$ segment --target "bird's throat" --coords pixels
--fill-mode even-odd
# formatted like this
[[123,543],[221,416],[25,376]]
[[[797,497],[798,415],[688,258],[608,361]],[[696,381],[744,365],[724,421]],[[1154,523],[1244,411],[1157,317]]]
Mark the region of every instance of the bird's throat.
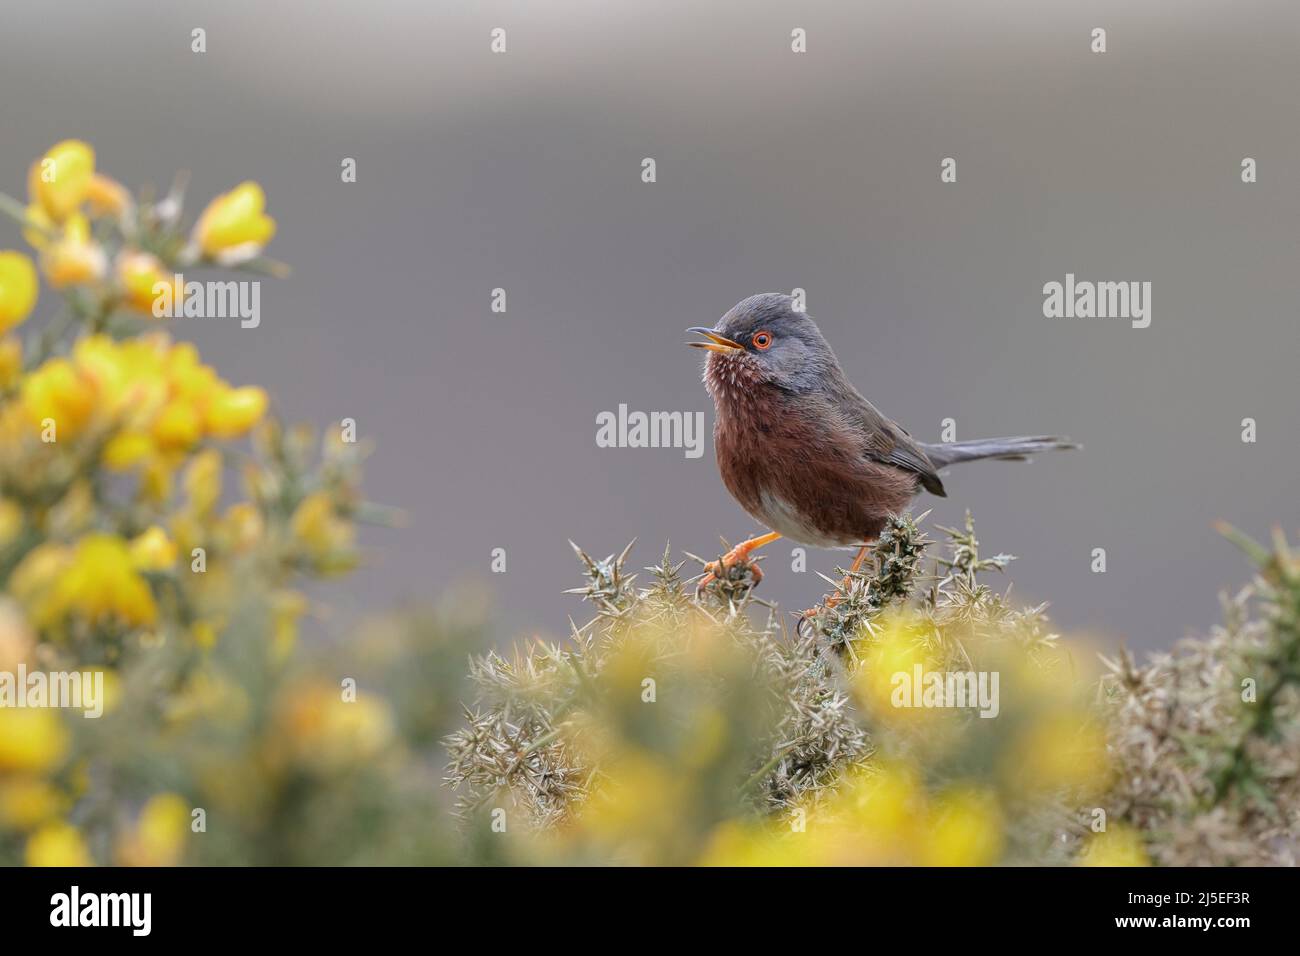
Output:
[[703,379],[707,391],[713,399],[719,415],[747,410],[759,402],[764,379],[762,372],[748,356],[742,354],[736,355],[713,353],[705,364]]

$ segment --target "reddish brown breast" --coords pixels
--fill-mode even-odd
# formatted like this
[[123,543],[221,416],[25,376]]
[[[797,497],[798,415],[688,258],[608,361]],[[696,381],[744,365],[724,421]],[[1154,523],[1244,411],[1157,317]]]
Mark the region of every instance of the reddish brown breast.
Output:
[[865,458],[865,438],[821,396],[793,396],[760,382],[715,380],[710,385],[716,408],[715,451],[724,485],[743,508],[764,525],[798,542],[820,547],[853,545],[876,538],[889,514],[903,510],[919,490],[915,474]]

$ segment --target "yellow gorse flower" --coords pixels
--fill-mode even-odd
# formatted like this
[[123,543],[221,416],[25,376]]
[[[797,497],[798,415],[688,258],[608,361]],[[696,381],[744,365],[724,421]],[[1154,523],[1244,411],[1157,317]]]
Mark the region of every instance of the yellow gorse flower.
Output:
[[613,844],[651,844],[670,839],[689,806],[690,791],[688,781],[667,761],[655,754],[630,748],[618,750],[580,818],[583,830],[600,840]]
[[154,304],[158,299],[161,292],[159,285],[171,286],[172,301],[181,301],[183,297],[183,285],[172,271],[167,269],[159,259],[150,253],[134,250],[122,250],[115,262],[115,279],[124,303],[131,308],[150,315],[154,314]]
[[[69,559],[68,548],[47,541],[31,549],[18,564],[10,576],[8,584],[9,593],[21,606],[31,624],[38,628],[52,625],[59,620],[59,610],[54,603],[53,590],[58,577],[67,565]],[[3,757],[0,757],[0,767],[3,767]]]
[[62,611],[75,613],[93,624],[119,623],[129,626],[150,625],[156,620],[157,608],[149,586],[136,570],[131,551],[122,539],[113,535],[93,534],[82,539],[75,548],[68,566],[54,585],[54,606]]
[[247,180],[232,190],[213,199],[201,214],[194,229],[193,240],[204,256],[218,260],[231,256],[241,259],[254,257],[270,240],[276,231],[276,221],[265,214],[265,195],[260,185]]
[[196,516],[205,517],[211,513],[220,498],[222,487],[222,461],[220,453],[215,449],[207,449],[194,457],[186,469],[182,483],[188,499],[189,509]]
[[150,798],[143,808],[135,826],[118,847],[117,854],[120,863],[130,866],[174,866],[181,860],[190,830],[190,807],[178,794],[164,793]]
[[107,257],[102,247],[91,238],[89,223],[83,215],[76,213],[68,218],[60,235],[42,248],[40,257],[42,269],[51,286],[57,289],[98,281],[103,278],[107,270]]
[[38,250],[44,249],[53,235],[58,231],[55,223],[38,203],[33,202],[26,207],[25,214],[26,227],[22,231],[22,235],[31,247]]
[[83,867],[92,865],[93,861],[80,831],[70,824],[58,822],[46,825],[32,835],[27,844],[25,857],[28,867]]
[[1044,792],[1062,788],[1075,788],[1085,791],[1099,789],[1105,782],[1108,772],[1105,731],[1089,714],[1063,707],[1060,711],[1042,714],[1031,727],[1026,728],[1018,735],[1008,756],[1005,771],[1009,781],[1022,792]]
[[177,548],[162,528],[154,525],[131,541],[130,554],[134,567],[141,571],[161,571],[171,568],[176,562],[178,554]]
[[119,182],[103,174],[95,173],[91,177],[87,188],[86,199],[90,216],[97,218],[103,216],[120,216],[131,207],[132,201],[129,191]]
[[94,149],[81,140],[65,140],[55,145],[33,164],[29,173],[29,191],[33,202],[38,205],[51,220],[59,224],[79,209],[90,193],[95,167]]
[[67,801],[50,783],[38,777],[24,775],[0,781],[0,824],[23,830],[32,829],[48,821],[52,817],[65,811]]
[[204,424],[209,434],[217,438],[235,438],[245,434],[262,419],[266,412],[269,402],[267,394],[262,388],[255,386],[232,388],[222,386],[215,390],[205,408]]
[[68,735],[56,710],[39,708],[16,708],[0,707],[0,773],[7,771],[42,773],[53,768],[63,759],[68,747]]
[[303,546],[308,555],[321,565],[331,567],[341,560],[346,564],[346,558],[354,542],[355,530],[352,524],[337,515],[335,502],[326,492],[318,491],[308,495],[300,502],[291,519],[291,530],[294,536]]
[[1136,867],[1151,866],[1151,861],[1146,851],[1141,834],[1129,827],[1116,823],[1106,831],[1091,835],[1077,861],[1078,865],[1092,867]]
[[899,675],[912,679],[918,665],[925,671],[933,668],[935,661],[922,642],[919,621],[906,611],[890,611],[880,616],[870,640],[859,641],[858,653],[864,663],[855,674],[854,681],[859,699],[873,716],[894,725],[929,723],[935,718],[935,711],[898,705],[901,685]]
[[33,425],[42,430],[48,421],[53,423],[56,429],[56,439],[59,434],[70,437],[82,430],[95,409],[97,397],[95,383],[81,373],[77,366],[67,359],[59,357],[49,360],[23,380],[21,390],[23,407]]
[[51,359],[27,375],[22,384],[22,402],[28,421],[38,430],[53,421],[59,440],[79,435],[93,424],[113,433],[104,450],[104,463],[112,469],[123,470],[151,465],[161,457],[170,470],[183,455],[205,438],[227,439],[242,436],[260,420],[268,407],[265,392],[257,387],[233,388],[200,360],[192,344],[173,345],[168,337],[160,334],[118,342],[101,334],[79,340],[70,356]]
[[122,538],[112,535],[97,533],[84,536],[73,547],[46,542],[29,551],[11,574],[9,585],[12,595],[23,607],[33,625],[39,629],[56,629],[73,617],[92,625],[135,627],[152,624],[157,617],[157,608],[149,585],[137,570],[131,550]]
[[932,866],[990,866],[999,862],[1003,847],[1003,816],[996,794],[986,789],[958,788],[945,793],[929,808],[926,823],[922,828],[919,843],[919,863]]
[[359,766],[378,757],[392,742],[394,731],[393,716],[387,704],[379,699],[362,694],[350,702],[342,700],[339,688],[324,683],[305,683],[285,693],[274,719],[275,733],[271,736],[273,757],[298,763],[318,770],[338,770]]
[[34,308],[38,296],[39,282],[32,260],[21,253],[10,250],[0,251],[0,333],[6,332],[25,321]]
[[255,505],[249,502],[237,502],[228,508],[222,518],[222,529],[228,539],[230,547],[237,551],[244,552],[255,546],[262,538],[265,528],[264,519]]
[[155,446],[150,436],[139,432],[124,432],[115,436],[106,443],[103,455],[103,462],[108,469],[114,471],[126,471],[146,464],[155,451]]

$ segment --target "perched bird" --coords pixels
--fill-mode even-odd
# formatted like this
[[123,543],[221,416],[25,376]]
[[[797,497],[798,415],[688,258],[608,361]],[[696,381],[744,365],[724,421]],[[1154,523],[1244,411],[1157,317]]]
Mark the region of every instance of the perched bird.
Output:
[[[835,355],[811,317],[793,308],[791,296],[761,293],[739,302],[712,328],[690,328],[706,340],[688,343],[709,352],[702,377],[715,406],[715,453],[723,482],[737,503],[772,532],[742,542],[707,567],[701,588],[759,547],[782,537],[816,548],[859,548],[851,569],[856,572],[891,514],[898,514],[922,491],[947,496],[938,471],[954,463],[991,458],[1017,460],[1035,452],[1078,447],[1067,439],[1055,437],[1013,437],[935,444],[919,442],[868,402],[847,379]],[[761,576],[753,566],[755,584]]]

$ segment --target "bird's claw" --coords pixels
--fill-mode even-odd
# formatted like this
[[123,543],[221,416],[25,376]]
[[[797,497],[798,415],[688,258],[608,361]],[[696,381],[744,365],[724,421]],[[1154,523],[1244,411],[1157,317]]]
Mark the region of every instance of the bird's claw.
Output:
[[732,573],[737,567],[743,566],[752,579],[748,585],[751,590],[762,580],[763,575],[756,561],[750,560],[749,551],[734,548],[718,560],[707,562],[704,566],[705,573],[696,586],[696,596],[699,597],[710,584],[722,581],[734,581]]
[[797,633],[802,636],[806,628],[811,627],[816,621],[820,612],[824,609],[829,611],[835,608],[841,601],[843,592],[840,590],[826,595],[821,604],[807,609],[801,613],[796,626]]
[[801,638],[806,636],[806,631],[815,625],[816,619],[821,606],[805,609],[799,616],[796,625],[796,633]]

